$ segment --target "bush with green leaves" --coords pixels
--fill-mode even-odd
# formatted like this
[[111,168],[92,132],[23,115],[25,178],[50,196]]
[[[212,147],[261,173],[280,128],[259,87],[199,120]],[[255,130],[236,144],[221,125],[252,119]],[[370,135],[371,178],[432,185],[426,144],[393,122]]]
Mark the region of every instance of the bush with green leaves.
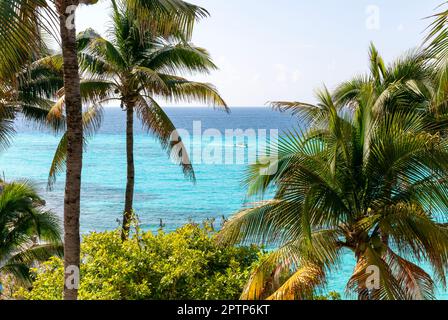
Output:
[[338,300],[342,300],[342,297],[340,293],[333,291],[331,291],[326,294],[322,295],[315,295],[313,298],[313,300],[334,300],[334,301]]
[[[160,231],[156,233],[139,231],[129,240],[122,242],[120,236],[120,230],[98,233],[91,233],[84,237],[82,245],[81,282],[78,297],[85,300],[122,299],[134,300],[139,299],[190,299],[194,300],[211,299],[238,299],[249,277],[252,265],[259,259],[261,252],[257,247],[221,247],[214,241],[214,233],[208,228],[193,224],[189,224],[171,233]],[[54,257],[33,271],[35,279],[31,290],[19,289],[15,298],[41,300],[62,299],[63,285],[63,259]]]

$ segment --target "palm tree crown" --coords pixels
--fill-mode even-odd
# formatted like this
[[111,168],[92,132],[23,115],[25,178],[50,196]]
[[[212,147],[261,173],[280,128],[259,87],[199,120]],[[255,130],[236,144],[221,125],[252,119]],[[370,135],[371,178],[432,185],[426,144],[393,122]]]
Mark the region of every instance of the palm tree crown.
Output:
[[[194,171],[182,141],[175,134],[176,128],[156,99],[160,98],[173,102],[190,102],[194,101],[221,107],[228,112],[226,104],[212,84],[191,81],[183,77],[182,74],[206,73],[217,68],[206,51],[188,42],[189,32],[173,32],[167,37],[147,30],[142,31],[137,16],[129,8],[129,4],[113,1],[112,26],[109,39],[104,38],[90,29],[78,34],[78,44],[80,67],[83,73],[81,84],[81,94],[88,101],[92,102],[96,108],[96,113],[100,114],[101,105],[109,101],[117,100],[126,112],[127,128],[128,180],[126,191],[125,210],[123,229],[127,229],[133,205],[134,174],[133,153],[133,139],[134,113],[139,118],[144,127],[156,137],[167,151],[172,160],[180,164],[186,176],[195,181]],[[50,176],[52,181],[64,162],[66,149],[62,141],[54,160]]]
[[[66,156],[66,181],[64,203],[64,220],[65,268],[79,267],[80,259],[80,239],[79,230],[80,198],[82,163],[84,117],[82,113],[82,104],[78,60],[76,46],[76,32],[75,25],[67,27],[72,15],[68,6],[84,4],[94,4],[99,0],[0,0],[0,40],[2,44],[0,51],[2,58],[0,62],[0,77],[14,75],[23,63],[35,57],[35,52],[42,48],[41,31],[51,34],[61,44],[63,60],[64,92],[66,108],[66,121],[67,127],[64,146],[57,150],[65,150]],[[135,13],[140,30],[147,30],[164,34],[184,32],[188,34],[191,30],[194,21],[207,14],[206,10],[180,0],[126,0],[130,10]],[[64,287],[64,298],[71,300],[77,298],[77,290]],[[61,157],[57,160],[61,162]]]
[[28,285],[30,284],[30,277],[29,268],[32,267],[34,262],[44,261],[55,254],[62,255],[62,247],[60,221],[52,212],[44,210],[44,203],[35,190],[33,186],[25,182],[2,183],[0,187],[0,274],[6,274],[13,275],[15,279],[21,283]]
[[[396,80],[389,80],[404,66],[399,63],[391,68],[374,68],[371,76],[342,85],[333,96],[327,89],[318,92],[318,104],[276,102],[272,104],[277,108],[291,111],[301,119],[309,120],[312,124],[306,132],[289,134],[278,142],[278,158],[272,159],[270,166],[276,165],[279,169],[271,176],[261,175],[266,164],[258,164],[251,167],[247,179],[250,195],[263,194],[268,190],[275,190],[275,198],[242,211],[226,224],[220,236],[222,242],[239,243],[260,242],[277,248],[255,271],[241,298],[300,299],[310,298],[315,288],[324,285],[327,273],[341,261],[341,256],[348,248],[353,254],[357,263],[352,276],[348,281],[347,289],[362,299],[432,299],[434,295],[434,283],[430,275],[416,264],[425,261],[429,263],[440,283],[445,284],[448,265],[448,231],[445,214],[448,208],[448,167],[446,160],[448,153],[447,140],[434,130],[434,121],[428,121],[430,104],[409,99],[415,91],[409,89],[409,83],[426,80],[416,76],[426,72],[422,65],[412,67],[421,70],[405,79],[401,76]],[[379,287],[371,288],[367,282],[372,268],[379,271]]]

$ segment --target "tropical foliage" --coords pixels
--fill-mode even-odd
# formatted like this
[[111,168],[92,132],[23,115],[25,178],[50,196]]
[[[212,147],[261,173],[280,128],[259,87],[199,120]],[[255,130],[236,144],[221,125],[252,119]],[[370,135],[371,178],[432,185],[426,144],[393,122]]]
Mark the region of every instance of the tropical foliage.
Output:
[[[43,47],[42,33],[50,34],[60,41],[63,54],[64,95],[65,99],[67,120],[66,141],[66,182],[64,204],[64,252],[65,266],[79,266],[80,248],[79,220],[80,212],[80,197],[83,147],[84,142],[82,104],[79,71],[76,46],[76,30],[72,16],[74,12],[70,8],[82,4],[95,4],[98,0],[0,0],[0,18],[2,22],[0,29],[0,53],[2,57],[0,64],[1,77],[14,75],[21,68],[22,64],[30,61]],[[129,8],[135,15],[140,29],[165,34],[177,33],[181,32],[190,33],[195,20],[207,14],[206,10],[179,0],[128,0]],[[76,300],[78,291],[66,288],[65,297],[70,300]]]
[[[194,172],[180,137],[173,137],[176,128],[156,99],[160,98],[172,102],[190,102],[194,101],[222,107],[227,111],[227,106],[215,88],[210,84],[190,81],[178,74],[206,73],[216,68],[206,50],[187,43],[188,33],[173,33],[167,38],[147,31],[141,32],[136,16],[125,2],[113,1],[112,28],[109,39],[103,38],[92,30],[86,30],[78,36],[79,60],[84,79],[81,83],[81,94],[88,101],[92,102],[98,111],[104,103],[115,100],[120,102],[122,109],[126,111],[127,155],[127,180],[123,226],[123,239],[127,237],[133,206],[134,181],[135,177],[133,147],[134,114],[136,114],[143,126],[157,138],[173,160],[181,165],[186,176],[194,180]],[[54,182],[55,174],[62,169],[65,158],[65,142],[61,140],[61,147],[57,151],[50,174],[50,183]]]
[[[237,299],[250,274],[251,265],[257,261],[261,252],[255,247],[234,247],[222,248],[215,243],[211,229],[193,224],[189,224],[171,233],[160,232],[156,234],[140,231],[125,241],[121,241],[121,230],[101,233],[91,233],[84,238],[82,245],[82,260],[81,271],[83,280],[79,291],[80,299],[121,299],[132,300],[143,299],[147,300],[160,299]],[[36,279],[31,290],[22,289],[18,292],[17,297],[29,299],[62,299],[63,277],[63,264],[61,258],[53,258],[32,271]]]
[[50,111],[54,103],[54,99],[62,86],[63,88],[62,67],[62,61],[58,62],[47,58],[39,58],[24,65],[22,70],[11,76],[0,78],[0,106],[2,122],[0,129],[2,133],[0,136],[0,140],[3,145],[7,146],[14,131],[13,122],[19,117],[35,123],[41,128],[50,128],[56,132],[64,128],[62,119],[57,119],[49,116]]
[[27,286],[31,286],[31,279],[30,268],[34,263],[45,261],[55,254],[61,255],[62,251],[61,231],[59,219],[51,212],[44,209],[44,202],[37,193],[34,187],[26,182],[16,182],[10,183],[0,182],[0,276],[12,276],[15,282]]
[[[445,63],[447,62],[448,54],[448,8],[437,13],[430,18],[433,20],[429,27],[429,31],[425,41],[427,45],[427,50],[434,56],[438,58],[440,62]],[[445,8],[448,2],[444,2],[438,9]]]
[[[45,46],[44,39],[49,36],[57,40],[60,34],[57,10],[59,6],[68,4],[61,0],[0,0],[0,20],[3,22],[0,27],[0,40],[2,44],[0,51],[2,58],[0,68],[1,72],[8,72],[13,74],[19,70],[22,64],[30,59]],[[158,34],[167,35],[175,33],[184,33],[191,35],[195,21],[208,16],[208,12],[203,8],[181,0],[127,0],[128,8],[137,14],[138,22],[141,30],[149,30]],[[70,1],[70,4],[95,4],[99,0],[80,0],[78,1]]]
[[[55,254],[62,254],[62,245],[59,221],[53,213],[44,209],[44,202],[39,196],[33,186],[25,182],[19,182],[9,183],[1,182],[0,200],[1,206],[1,235],[0,273],[3,277],[12,278],[14,283],[29,286],[31,282],[29,269],[34,263],[44,261]],[[13,125],[15,120],[19,117],[35,123],[40,127],[49,127],[56,132],[65,126],[63,119],[54,119],[49,116],[53,103],[52,99],[63,84],[61,73],[53,63],[47,59],[39,59],[37,54],[36,60],[23,66],[22,70],[13,76],[7,76],[5,73],[0,81],[0,143],[3,148],[8,146],[15,131]]]
[[[2,23],[0,34],[2,62],[0,64],[0,73],[9,77],[19,71],[23,64],[29,63],[43,47],[42,32],[45,32],[55,37],[61,45],[63,53],[63,70],[65,94],[65,100],[67,107],[67,128],[66,133],[68,146],[65,196],[64,201],[64,257],[66,266],[79,266],[80,237],[79,232],[80,198],[83,139],[82,126],[83,128],[82,106],[79,82],[80,82],[76,48],[76,32],[74,20],[70,21],[73,11],[69,9],[80,4],[95,4],[97,0],[9,0],[1,0],[0,5],[0,16]],[[65,297],[70,300],[76,300],[78,291],[66,288]]]
[[[434,281],[428,273],[416,264],[427,262],[432,268],[438,283],[445,284],[448,265],[448,229],[445,223],[448,203],[447,141],[438,130],[443,129],[444,113],[438,117],[433,108],[444,104],[431,104],[432,96],[433,72],[421,54],[412,54],[386,68],[373,45],[371,51],[371,74],[342,84],[332,96],[326,88],[318,93],[318,104],[277,102],[272,104],[278,109],[292,111],[301,121],[306,120],[310,125],[304,133],[289,133],[278,142],[278,157],[272,158],[269,165],[278,168],[273,176],[262,175],[266,165],[258,164],[251,168],[247,177],[250,195],[264,194],[268,190],[275,190],[274,198],[241,211],[225,226],[220,236],[221,241],[229,243],[259,243],[277,247],[254,272],[242,295],[242,299],[308,299],[317,287],[325,285],[327,273],[337,267],[344,250],[351,250],[357,262],[354,272],[347,284],[347,291],[363,299],[434,299]],[[378,270],[379,285],[373,288],[369,285],[371,270]]]
[[[63,57],[59,54],[50,55],[47,51],[39,54],[43,57],[24,65],[23,70],[12,77],[0,80],[0,102],[2,121],[0,127],[0,142],[5,148],[10,143],[14,130],[13,123],[18,118],[36,125],[36,129],[43,129],[62,136],[49,171],[48,185],[51,190],[57,174],[62,171],[65,157],[60,157],[61,150],[66,150],[67,142],[66,130],[67,126],[67,120],[65,106],[65,96],[63,84]],[[94,99],[101,100],[104,96],[104,92],[90,89],[97,83],[82,80],[80,84],[82,98],[86,105],[83,111],[83,130],[85,137],[85,141],[99,129],[102,119],[102,108],[96,104],[87,104]]]
[[[76,36],[75,29],[66,27],[67,6],[73,4],[94,4],[98,0],[0,0],[0,142],[1,147],[7,146],[14,131],[13,122],[20,115],[63,134],[50,170],[49,187],[67,163],[65,206],[65,261],[60,258],[62,251],[58,218],[44,208],[44,203],[32,186],[25,182],[0,183],[0,279],[7,277],[22,287],[16,297],[30,299],[76,299],[78,291],[64,288],[64,267],[81,265],[82,280],[79,294],[82,299],[275,299],[340,299],[340,295],[318,296],[316,290],[325,286],[329,272],[335,270],[346,252],[351,252],[357,263],[352,275],[347,281],[347,293],[362,299],[434,299],[435,282],[445,287],[448,264],[448,163],[447,125],[448,121],[448,9],[435,15],[424,49],[411,51],[388,66],[374,46],[370,47],[370,72],[342,83],[332,93],[325,89],[317,93],[317,104],[279,101],[271,104],[275,109],[290,112],[306,125],[306,131],[287,133],[272,150],[270,162],[262,161],[249,169],[246,180],[250,196],[264,196],[269,190],[274,193],[273,199],[259,202],[243,210],[225,224],[217,239],[211,229],[190,224],[170,234],[137,231],[130,238],[135,174],[133,150],[134,115],[181,167],[188,178],[195,180],[194,171],[180,137],[172,136],[176,128],[160,105],[158,100],[196,102],[228,109],[218,92],[211,84],[190,81],[185,77],[217,69],[207,51],[190,43],[195,22],[209,15],[205,9],[180,0],[112,0],[112,30],[106,39],[89,29]],[[126,113],[127,181],[122,230],[86,235],[80,255],[79,213],[82,152],[86,140],[101,124],[102,104],[117,100]],[[47,34],[61,41],[62,54],[51,56],[44,40]],[[274,249],[264,256],[255,246],[243,247],[254,243]],[[379,275],[371,284],[371,273]],[[81,104],[92,104],[84,111]]]

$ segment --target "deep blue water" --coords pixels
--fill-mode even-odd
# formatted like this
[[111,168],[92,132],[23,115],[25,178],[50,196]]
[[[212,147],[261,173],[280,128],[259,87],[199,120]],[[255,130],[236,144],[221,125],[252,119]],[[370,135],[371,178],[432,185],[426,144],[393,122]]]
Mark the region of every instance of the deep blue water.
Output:
[[[242,140],[214,139],[209,136],[201,137],[203,139],[183,137],[192,156],[197,180],[196,185],[185,179],[179,167],[171,162],[158,143],[137,124],[135,130],[135,154],[136,168],[135,209],[141,221],[143,228],[157,230],[161,218],[169,231],[191,220],[200,222],[208,218],[215,218],[218,226],[222,216],[228,217],[237,211],[248,201],[242,181],[249,160],[247,152],[255,150],[255,146],[264,146],[259,136]],[[84,160],[82,187],[82,207],[81,226],[82,232],[99,231],[117,228],[122,213],[126,178],[125,127],[125,114],[118,108],[106,109],[100,132],[89,141]],[[38,131],[32,124],[18,122],[16,126],[17,133],[14,137],[12,146],[0,154],[0,171],[7,180],[22,179],[30,180],[38,186],[47,202],[49,208],[61,215],[63,207],[63,174],[59,177],[53,192],[46,191],[47,175],[59,138],[47,132]],[[297,123],[290,115],[277,113],[265,108],[233,108],[231,114],[204,108],[167,108],[167,113],[178,128],[185,129],[193,135],[193,123],[201,120],[201,133],[211,128],[224,135],[226,129],[259,130],[277,129],[279,133],[299,127]],[[331,275],[328,289],[342,292],[354,268],[354,262],[351,255],[347,254],[341,263],[340,268]],[[439,293],[439,298],[448,299],[448,293]],[[224,163],[225,155],[236,155],[231,159]],[[196,163],[202,157],[202,163]]]

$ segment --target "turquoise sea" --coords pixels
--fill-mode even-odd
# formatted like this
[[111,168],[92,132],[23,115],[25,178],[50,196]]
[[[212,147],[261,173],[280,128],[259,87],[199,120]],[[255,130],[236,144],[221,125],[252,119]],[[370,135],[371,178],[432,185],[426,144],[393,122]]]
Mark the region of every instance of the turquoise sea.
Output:
[[[191,220],[200,222],[208,218],[216,218],[216,226],[220,224],[223,216],[228,217],[240,209],[244,204],[254,199],[246,199],[246,191],[242,183],[248,160],[246,154],[257,146],[264,146],[263,142],[258,141],[266,129],[268,138],[271,128],[280,133],[300,126],[290,115],[274,112],[266,108],[233,108],[231,114],[211,109],[201,108],[166,108],[167,112],[176,126],[191,133],[191,139],[183,139],[192,153],[197,180],[196,185],[185,179],[179,167],[171,162],[158,143],[137,124],[135,130],[136,187],[135,200],[135,208],[144,229],[158,230],[161,218],[166,230],[172,230]],[[89,141],[84,160],[82,187],[82,205],[81,228],[83,233],[112,229],[117,227],[122,214],[126,178],[125,129],[125,114],[118,108],[106,108],[102,127],[99,133]],[[16,128],[17,132],[10,147],[0,153],[0,172],[6,180],[25,179],[32,181],[41,191],[49,208],[61,215],[63,208],[63,174],[59,177],[53,191],[46,191],[47,177],[53,154],[60,138],[47,132],[37,130],[34,125],[18,121]],[[342,293],[354,267],[354,262],[351,255],[347,254],[336,271],[331,275],[328,288]],[[256,137],[232,140],[224,138],[226,129],[251,129],[258,133]],[[208,130],[209,135],[193,137],[193,127],[198,128],[199,120],[202,133]],[[438,299],[448,299],[448,292],[438,291]],[[229,154],[234,156],[232,161],[223,162]],[[198,155],[203,157],[202,163],[194,163],[199,160]],[[223,138],[219,139],[218,132]]]

